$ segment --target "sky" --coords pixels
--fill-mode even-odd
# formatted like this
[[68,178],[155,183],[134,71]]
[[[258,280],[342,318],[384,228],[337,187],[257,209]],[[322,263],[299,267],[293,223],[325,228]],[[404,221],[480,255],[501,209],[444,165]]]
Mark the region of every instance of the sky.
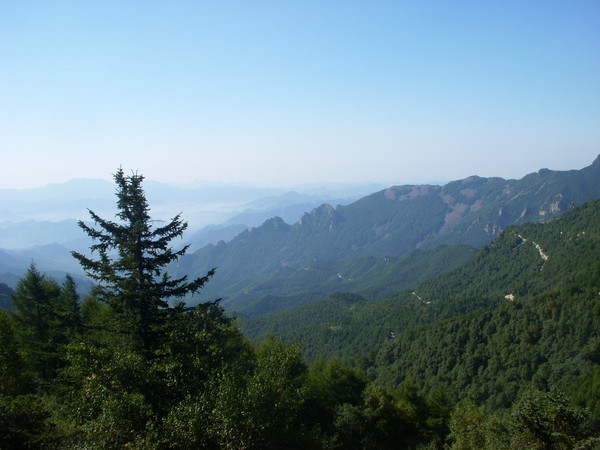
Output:
[[352,0],[136,1],[4,1],[0,3],[0,188],[28,188],[80,178],[110,178],[118,167],[135,170],[156,181],[187,183],[196,180],[276,186],[329,182],[372,182],[397,184],[455,180],[472,175],[518,178],[541,168],[563,170],[587,167],[600,153],[600,0],[537,1],[531,0],[415,1]]

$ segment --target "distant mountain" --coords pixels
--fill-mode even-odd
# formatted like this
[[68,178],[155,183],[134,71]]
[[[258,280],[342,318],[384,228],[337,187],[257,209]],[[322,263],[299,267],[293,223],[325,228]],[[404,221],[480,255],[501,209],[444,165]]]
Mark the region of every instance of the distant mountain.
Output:
[[39,270],[60,283],[64,281],[66,275],[71,274],[78,284],[78,290],[81,295],[87,294],[92,287],[92,283],[72,256],[70,252],[71,248],[58,244],[50,244],[52,245],[37,246],[24,250],[12,250],[0,249],[0,282],[14,288],[20,280],[26,273],[29,266],[34,262]]
[[[0,222],[48,221],[57,222],[70,219],[85,220],[89,218],[87,208],[92,209],[102,217],[112,218],[115,211],[115,190],[113,182],[102,180],[75,179],[67,182],[34,189],[8,189],[0,190]],[[219,186],[200,184],[192,188],[178,187],[149,180],[145,184],[146,195],[152,208],[153,217],[166,220],[181,212],[186,211],[186,218],[194,228],[222,222],[243,209],[243,205],[258,198],[280,194],[285,191],[269,188],[255,188],[246,186],[224,185]]]
[[77,221],[72,219],[55,222],[30,220],[14,223],[8,222],[0,223],[0,248],[5,249],[23,249],[41,245],[56,244],[61,244],[78,249],[82,247],[89,247],[89,241],[78,226]]
[[476,255],[460,267],[423,282],[413,291],[404,292],[383,301],[374,302],[353,294],[335,294],[322,301],[287,310],[265,317],[241,320],[244,332],[258,342],[271,332],[302,345],[309,360],[336,356],[354,360],[379,382],[395,389],[407,379],[426,392],[440,385],[445,386],[446,393],[456,400],[467,397],[495,409],[507,407],[523,392],[530,388],[545,390],[552,386],[558,386],[582,406],[587,406],[600,413],[600,206],[600,200],[593,200],[571,210],[559,218],[541,223],[531,223],[506,228],[493,242],[479,250]]
[[549,220],[586,201],[600,197],[600,156],[592,165],[581,170],[555,171],[544,169],[518,180],[507,180],[500,178],[471,177],[441,186],[425,185],[392,187],[368,196],[348,205],[334,207],[329,204],[324,204],[303,215],[299,221],[291,226],[278,217],[270,219],[260,226],[244,232],[229,242],[206,247],[182,259],[178,269],[180,273],[202,273],[213,267],[218,267],[217,274],[203,292],[205,296],[225,297],[224,305],[233,309],[243,309],[242,303],[262,295],[281,295],[278,283],[273,282],[271,291],[254,292],[258,285],[265,286],[281,277],[282,271],[301,271],[315,261],[348,260],[369,257],[400,257],[413,250],[432,248],[443,244],[481,246],[490,242],[504,229],[511,225]]
[[54,271],[69,272],[75,274],[84,274],[83,270],[71,254],[72,247],[59,244],[48,244],[50,245],[35,246],[28,249],[18,250],[0,250],[0,268],[4,269],[20,267],[25,268],[29,266],[31,262],[35,262],[39,269],[45,271]]
[[338,204],[347,204],[355,201],[357,197],[341,197],[337,198],[321,194],[304,194],[292,191],[283,194],[256,199],[244,205],[242,210],[220,224],[213,224],[196,231],[185,239],[185,244],[190,244],[192,249],[196,250],[211,244],[216,244],[220,241],[229,241],[246,229],[260,225],[270,218],[279,217],[287,223],[296,222],[305,212],[314,208],[326,200]]
[[90,180],[76,179],[60,184],[52,184],[44,187],[28,189],[0,189],[0,222],[48,221],[55,222],[71,219],[85,219],[87,215],[86,207],[101,212],[108,211],[114,203],[114,189],[110,182],[102,180]]
[[194,232],[185,239],[184,244],[186,245],[190,245],[190,250],[197,250],[211,244],[215,244],[221,241],[225,242],[229,241],[242,232],[248,229],[247,225],[241,224],[235,224],[233,225],[214,225],[208,226]]
[[270,218],[275,217],[279,217],[287,223],[293,223],[299,220],[304,213],[320,205],[325,202],[334,202],[337,204],[348,204],[362,197],[362,195],[350,197],[333,197],[329,195],[317,194],[302,194],[291,190],[283,195],[261,198],[247,204],[244,210],[226,221],[226,224],[237,224],[241,223],[245,224],[249,227],[255,227],[260,225]]

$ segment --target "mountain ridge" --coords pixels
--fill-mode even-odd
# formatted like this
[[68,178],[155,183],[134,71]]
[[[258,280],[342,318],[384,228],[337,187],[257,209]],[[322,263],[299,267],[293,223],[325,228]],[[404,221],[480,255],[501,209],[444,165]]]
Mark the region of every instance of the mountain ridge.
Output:
[[600,158],[596,158],[592,165],[579,170],[557,171],[542,169],[517,180],[507,180],[497,177],[488,178],[473,176],[441,185],[413,185],[393,186],[369,195],[347,205],[334,206],[324,204],[304,214],[300,220],[293,225],[273,227],[273,220],[244,232],[225,244],[205,247],[189,255],[177,268],[180,273],[201,272],[218,266],[217,274],[204,292],[208,295],[225,296],[224,305],[233,307],[242,293],[251,292],[258,279],[264,286],[265,278],[273,277],[279,270],[293,268],[301,270],[315,260],[347,260],[365,257],[399,257],[415,249],[428,249],[443,245],[464,245],[480,247],[490,242],[506,227],[529,222],[540,222],[559,216],[574,206],[600,196]]

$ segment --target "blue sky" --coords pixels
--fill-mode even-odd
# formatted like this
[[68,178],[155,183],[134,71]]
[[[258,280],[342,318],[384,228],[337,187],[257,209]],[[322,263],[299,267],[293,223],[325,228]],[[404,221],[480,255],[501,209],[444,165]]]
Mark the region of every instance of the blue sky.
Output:
[[398,184],[459,179],[473,174],[517,178],[543,167],[559,170],[587,167],[600,152],[600,1],[349,1],[119,1],[1,1],[0,5],[0,188],[40,186],[73,178],[109,178],[118,166],[139,171],[152,180],[186,182],[198,179],[271,185],[348,181]]

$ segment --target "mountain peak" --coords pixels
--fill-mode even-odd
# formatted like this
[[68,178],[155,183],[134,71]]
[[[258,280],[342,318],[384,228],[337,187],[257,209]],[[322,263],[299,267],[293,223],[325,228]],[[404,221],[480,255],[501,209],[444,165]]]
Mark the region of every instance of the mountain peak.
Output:
[[266,225],[275,228],[275,229],[284,228],[288,226],[282,218],[278,216],[276,216],[272,218],[266,221],[265,221],[264,225]]
[[306,226],[322,230],[331,230],[337,227],[343,221],[343,217],[336,211],[334,207],[326,203],[314,209],[309,213],[305,213],[299,221],[299,225]]
[[285,222],[281,217],[275,216],[265,221],[259,228],[262,231],[269,231],[276,230],[285,231],[289,229],[290,225]]

